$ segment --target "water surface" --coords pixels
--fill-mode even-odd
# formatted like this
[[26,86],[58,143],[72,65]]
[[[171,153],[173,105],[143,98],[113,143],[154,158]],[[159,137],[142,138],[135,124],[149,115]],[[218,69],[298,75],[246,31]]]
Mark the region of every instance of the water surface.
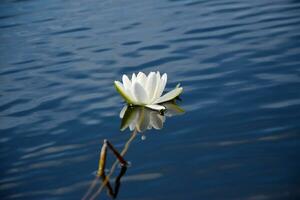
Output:
[[[0,5],[0,96],[0,149],[1,153],[0,178],[0,189],[1,199],[81,199],[86,192],[91,181],[95,178],[102,141],[107,138],[120,150],[130,136],[130,131],[119,132],[120,122],[119,113],[124,103],[113,87],[113,80],[120,80],[122,75],[140,71],[148,72],[157,70],[168,73],[168,91],[180,82],[184,88],[181,105],[187,114],[167,119],[163,129],[144,132],[147,140],[141,140],[142,135],[138,134],[124,157],[132,163],[122,178],[118,199],[158,200],[171,199],[299,199],[300,101],[300,2],[290,0],[264,0],[242,1],[229,0],[215,1],[206,0],[102,1],[90,0],[86,1],[56,0],[46,3],[40,0],[3,0]],[[104,191],[98,199],[108,199]]]

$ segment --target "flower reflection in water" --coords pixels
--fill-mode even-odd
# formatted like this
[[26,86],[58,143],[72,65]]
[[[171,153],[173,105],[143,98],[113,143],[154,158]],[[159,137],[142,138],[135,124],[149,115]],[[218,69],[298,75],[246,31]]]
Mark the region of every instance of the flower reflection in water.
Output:
[[127,105],[124,106],[120,113],[120,118],[122,118],[121,128],[121,131],[123,131],[127,128],[131,129],[129,130],[134,132],[135,128],[138,132],[143,132],[147,130],[149,130],[153,128],[155,129],[159,129],[163,128],[163,125],[166,119],[166,116],[170,117],[176,115],[184,113],[184,110],[174,103],[172,102],[167,102],[169,103],[164,103],[163,106],[167,109],[160,112],[146,108],[147,107],[137,106],[131,107]]
[[[104,140],[100,155],[99,161],[99,165],[96,178],[91,184],[88,190],[85,195],[82,199],[95,199],[100,194],[104,187],[106,187],[109,195],[112,198],[116,198],[119,190],[120,185],[120,181],[122,177],[126,172],[128,164],[123,158],[127,151],[131,143],[138,133],[144,133],[146,130],[157,129],[157,130],[162,129],[167,117],[171,117],[177,115],[183,114],[184,110],[178,106],[174,100],[163,104],[160,104],[166,108],[162,111],[159,111],[150,109],[143,106],[131,106],[125,105],[120,112],[121,123],[120,130],[123,131],[129,128],[132,132],[130,137],[126,143],[122,151],[119,153],[108,140]],[[105,173],[106,158],[107,154],[107,149],[111,150],[116,157],[117,158],[110,169],[108,174]],[[119,174],[115,180],[114,189],[112,187],[110,182],[110,178],[119,163],[121,165],[121,169]],[[97,183],[100,178],[103,180],[102,184],[96,189]]]

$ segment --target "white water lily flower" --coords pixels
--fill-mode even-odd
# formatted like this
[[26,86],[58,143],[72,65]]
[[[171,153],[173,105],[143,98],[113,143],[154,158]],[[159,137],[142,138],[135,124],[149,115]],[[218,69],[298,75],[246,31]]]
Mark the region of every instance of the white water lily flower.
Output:
[[142,71],[137,74],[133,73],[131,80],[125,75],[123,75],[122,80],[123,83],[116,81],[114,83],[116,89],[125,100],[129,104],[143,106],[156,110],[161,110],[166,108],[160,104],[169,101],[175,98],[181,94],[184,88],[178,86],[174,89],[167,93],[162,96],[164,90],[167,82],[167,75],[165,72],[161,77],[160,72],[150,72],[147,77]]

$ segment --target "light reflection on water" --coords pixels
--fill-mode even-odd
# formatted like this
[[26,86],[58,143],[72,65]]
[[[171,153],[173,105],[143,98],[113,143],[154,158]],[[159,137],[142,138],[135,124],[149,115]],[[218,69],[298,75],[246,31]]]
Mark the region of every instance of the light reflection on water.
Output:
[[113,87],[113,80],[119,80],[122,75],[140,71],[159,71],[168,73],[169,80],[167,89],[172,89],[179,81],[184,88],[182,105],[188,114],[170,119],[160,131],[150,130],[145,141],[135,139],[126,159],[133,163],[123,178],[151,174],[162,174],[158,179],[124,182],[119,195],[120,199],[288,199],[298,198],[299,172],[300,164],[298,160],[300,120],[299,94],[300,82],[300,48],[300,5],[298,1],[271,0],[237,1],[232,0],[216,1],[181,0],[147,1],[101,1],[89,0],[84,2],[55,0],[47,3],[37,0],[22,1],[6,0],[0,4],[0,96],[0,160],[0,191],[1,199],[31,199],[52,198],[75,199],[82,197],[97,167],[99,149],[104,138],[108,138],[120,150],[128,138],[127,130],[124,134],[119,131],[119,112],[122,107],[121,99]]

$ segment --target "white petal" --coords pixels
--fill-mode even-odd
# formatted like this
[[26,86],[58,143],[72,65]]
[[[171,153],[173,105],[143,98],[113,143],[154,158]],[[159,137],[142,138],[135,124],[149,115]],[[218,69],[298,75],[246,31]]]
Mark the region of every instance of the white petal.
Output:
[[[156,79],[156,74],[153,72],[151,72],[148,76],[146,85],[145,89],[146,89],[149,99],[149,101],[151,101],[153,98],[155,91],[157,82]],[[151,102],[149,102],[147,103],[151,103]]]
[[134,72],[132,75],[131,82],[132,80],[132,85],[136,80],[137,78]]
[[147,100],[148,100],[148,96],[146,92],[142,86],[139,84],[141,83],[135,82],[133,84],[133,92],[135,97],[138,104],[143,105],[141,104],[146,104]]
[[163,126],[163,121],[162,117],[165,117],[161,115],[156,112],[152,112],[150,116],[150,122],[151,126],[155,128],[156,129],[161,129]]
[[139,72],[137,76],[137,80],[144,88],[146,83],[147,78],[145,74],[143,72]]
[[175,98],[181,94],[183,90],[183,88],[181,87],[177,88],[176,88],[169,92],[164,95],[156,100],[154,103],[155,104],[166,102],[171,100]]
[[123,118],[128,106],[126,105],[125,105],[120,112],[119,116],[121,117],[119,118]]
[[134,124],[131,126],[135,126],[138,118],[139,118],[139,112],[140,108],[138,107],[128,107],[127,105],[127,108],[124,113],[122,119],[121,123],[120,130],[123,131],[131,124]]
[[[132,81],[131,88],[132,94],[134,93],[133,90],[133,86],[134,82],[138,81],[137,80],[137,78],[134,72],[132,75],[131,83]],[[134,96],[135,95],[133,95],[133,96]]]
[[155,90],[153,96],[151,100],[151,102],[155,101],[158,97],[157,98],[157,94],[160,89],[161,79],[160,72],[157,72],[156,75],[156,85]]
[[140,132],[142,132],[146,130],[149,125],[150,121],[149,110],[148,110],[144,108],[143,107],[140,111],[140,113],[137,125],[136,126],[137,130]]
[[125,75],[123,75],[122,79],[124,88],[126,93],[127,93],[130,98],[134,101],[136,101],[136,100],[133,94],[132,89],[132,84],[128,77]]
[[123,85],[123,84],[118,81],[115,81],[114,84],[116,89],[125,100],[125,101],[129,103],[133,103],[135,101],[132,96],[132,95],[127,92],[129,91],[126,91]]
[[138,121],[140,118],[141,113],[141,109],[137,107],[136,107],[134,108],[133,108],[135,112],[136,113],[132,113],[134,114],[133,118],[130,123],[129,126],[130,131],[132,131],[137,127]]
[[156,76],[159,82],[160,82],[161,78],[160,72],[158,71],[157,70]]
[[135,124],[133,123],[132,122],[129,126],[130,131],[133,131],[135,127]]
[[133,92],[132,89],[127,89],[125,90],[128,95],[133,102],[133,105],[135,101],[136,102],[137,101],[134,95],[133,96]]
[[165,88],[167,81],[167,75],[168,74],[164,73],[160,80],[160,82],[157,88],[157,90],[155,96],[155,100],[157,100],[162,94]]
[[123,84],[125,89],[131,89],[131,82],[127,76],[127,75],[124,74],[122,77]]
[[152,109],[153,110],[157,110],[158,111],[166,109],[164,106],[158,105],[146,105],[146,107]]

